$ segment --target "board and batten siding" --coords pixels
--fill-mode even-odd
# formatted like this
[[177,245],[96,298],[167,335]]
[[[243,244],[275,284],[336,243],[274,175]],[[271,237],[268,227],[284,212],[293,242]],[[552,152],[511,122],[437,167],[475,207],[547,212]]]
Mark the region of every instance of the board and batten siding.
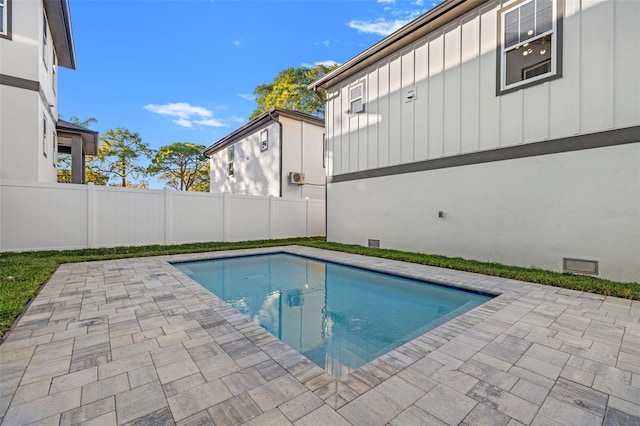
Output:
[[[328,175],[332,176],[396,165],[633,126],[640,125],[640,24],[640,1],[608,0],[565,0],[564,7],[562,60],[562,77],[496,97],[497,13],[500,8],[513,2],[491,2],[468,13],[328,90],[326,116],[328,155]],[[360,82],[364,84],[365,112],[349,115],[349,87]],[[417,92],[416,100],[405,102],[405,91],[414,87]]]

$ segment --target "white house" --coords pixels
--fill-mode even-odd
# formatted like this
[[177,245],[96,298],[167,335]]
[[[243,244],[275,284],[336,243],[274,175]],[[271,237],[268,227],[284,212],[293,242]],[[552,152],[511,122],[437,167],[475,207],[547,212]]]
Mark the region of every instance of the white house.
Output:
[[326,88],[327,174],[327,239],[333,241],[392,248],[547,269],[591,274],[622,281],[640,281],[640,24],[640,1],[587,0],[556,0],[476,1],[447,0],[312,84],[310,88]]
[[270,195],[278,197],[321,199],[325,199],[325,161],[323,144],[324,140],[324,120],[304,113],[278,108],[272,108],[218,141],[203,151],[210,159],[210,191],[216,193],[228,193],[250,195]]
[[0,0],[0,179],[26,180],[52,183],[57,181],[56,165],[58,152],[71,152],[73,160],[72,171],[72,182],[79,183],[84,182],[84,155],[96,155],[98,145],[98,134],[58,120],[58,104],[57,71],[58,65],[75,70],[76,64],[68,0],[25,1],[21,0]]

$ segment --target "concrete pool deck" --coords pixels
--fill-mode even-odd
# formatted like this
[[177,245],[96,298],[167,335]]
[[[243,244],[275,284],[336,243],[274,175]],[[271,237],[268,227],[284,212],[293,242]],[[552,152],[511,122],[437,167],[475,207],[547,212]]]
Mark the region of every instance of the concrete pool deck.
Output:
[[[67,264],[61,266],[38,294],[0,347],[0,421],[7,425],[45,424],[138,425],[238,425],[415,425],[419,424],[556,425],[640,425],[640,302],[452,270],[296,246]],[[167,262],[284,251],[501,295],[337,380],[174,268]]]

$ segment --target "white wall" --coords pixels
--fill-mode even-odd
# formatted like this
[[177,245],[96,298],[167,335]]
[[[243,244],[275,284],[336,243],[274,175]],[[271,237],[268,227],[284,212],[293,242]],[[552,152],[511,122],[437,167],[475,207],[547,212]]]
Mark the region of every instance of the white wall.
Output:
[[[0,63],[0,74],[40,83],[40,91],[1,85],[0,91],[0,179],[24,179],[45,182],[56,182],[55,153],[55,126],[58,115],[56,86],[57,74],[54,75],[53,59],[55,55],[50,29],[48,29],[46,54],[47,66],[43,60],[43,20],[44,8],[41,1],[13,1],[11,6],[12,39],[0,38],[0,49],[2,56]],[[43,116],[47,117],[48,123],[46,145],[46,158],[43,154]]]
[[[496,97],[496,50],[497,12],[502,2],[491,2],[467,14],[329,90],[327,106],[327,134],[330,159],[328,172],[330,176],[400,164],[571,136],[640,125],[640,1],[590,0],[586,1],[566,0],[563,28],[563,76],[558,79]],[[348,86],[359,81],[365,84],[365,113],[348,114]],[[417,100],[406,103],[402,98],[402,90],[413,85],[417,87]]]
[[[325,169],[323,165],[323,141],[324,127],[286,117],[280,113],[279,120],[282,124],[282,147],[280,143],[280,126],[274,121],[243,137],[234,143],[234,176],[228,176],[228,147],[212,154],[210,161],[210,192],[215,193],[226,193],[252,195],[267,195],[280,196],[280,183],[282,187],[282,197],[324,199],[325,195],[324,187],[326,179]],[[306,185],[289,184],[289,172],[305,172]],[[268,132],[268,150],[260,151],[260,134],[265,128]],[[280,174],[280,159],[282,151],[282,174]]]
[[[324,150],[323,143],[324,128],[302,121],[280,116],[280,120],[283,124],[283,168],[282,193],[284,197],[325,199],[326,170],[323,165]],[[305,176],[305,185],[289,184],[289,172],[303,172]]]
[[[480,164],[328,184],[328,217],[327,240],[367,246],[367,238],[379,239],[382,247],[487,261],[495,261],[505,264],[562,271],[562,257],[598,260],[600,270],[599,276],[621,281],[640,281],[640,143]],[[446,214],[444,218],[437,217],[440,210]]]
[[[253,195],[271,195],[280,196],[279,178],[280,160],[279,126],[274,121],[269,124],[244,137],[234,144],[234,176],[228,176],[228,149],[223,149],[213,154],[210,161],[210,192],[219,194],[225,192],[236,194]],[[265,152],[260,150],[260,134],[265,128],[268,132],[268,148]]]
[[50,184],[25,181],[0,180],[0,251],[11,251],[164,244],[215,241],[236,241],[325,235],[325,202],[321,200],[185,192],[165,190],[154,190],[67,184]]

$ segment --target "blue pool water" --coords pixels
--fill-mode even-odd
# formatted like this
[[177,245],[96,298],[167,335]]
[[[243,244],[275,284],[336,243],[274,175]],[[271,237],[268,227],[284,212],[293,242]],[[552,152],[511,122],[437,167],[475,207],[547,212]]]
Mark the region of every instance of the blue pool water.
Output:
[[283,253],[238,257],[173,264],[179,269],[209,290],[334,376],[339,377],[451,319],[489,300],[491,296],[400,277]]

